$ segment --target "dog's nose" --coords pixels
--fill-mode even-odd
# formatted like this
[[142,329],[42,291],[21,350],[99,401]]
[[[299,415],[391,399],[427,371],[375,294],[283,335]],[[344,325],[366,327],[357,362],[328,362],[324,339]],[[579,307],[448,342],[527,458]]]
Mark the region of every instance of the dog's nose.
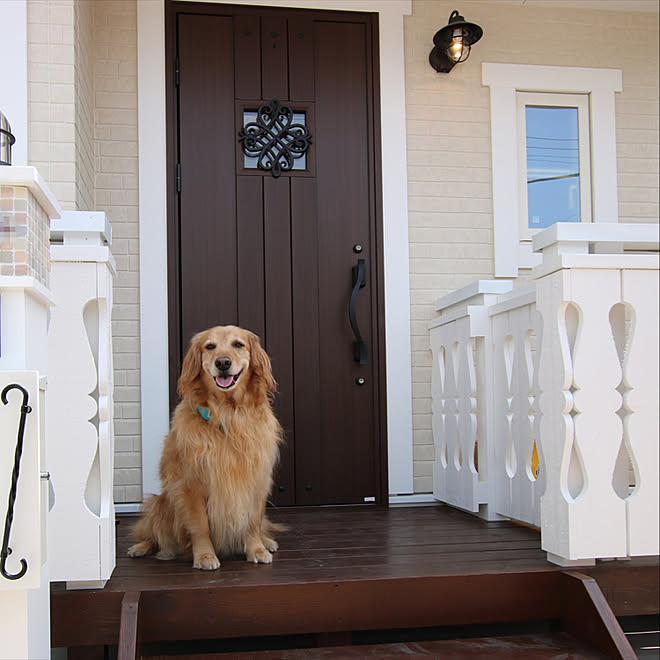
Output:
[[215,360],[215,364],[218,370],[226,372],[231,368],[232,362],[231,358],[227,357],[220,357]]

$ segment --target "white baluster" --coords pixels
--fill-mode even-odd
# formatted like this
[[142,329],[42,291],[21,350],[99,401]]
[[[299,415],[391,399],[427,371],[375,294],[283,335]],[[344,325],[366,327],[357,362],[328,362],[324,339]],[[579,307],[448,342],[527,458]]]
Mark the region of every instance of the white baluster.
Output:
[[617,388],[621,380],[621,369],[609,322],[610,309],[620,301],[620,276],[617,270],[600,271],[584,269],[571,272],[571,298],[581,310],[580,326],[574,353],[573,377],[575,416],[575,445],[582,458],[586,479],[584,491],[572,505],[575,526],[574,553],[579,557],[621,557],[626,555],[625,530],[625,505],[613,490],[612,479],[623,432],[618,412],[622,402]]
[[622,299],[632,307],[634,314],[631,343],[624,363],[625,405],[628,412],[624,419],[624,432],[628,450],[635,467],[637,482],[633,491],[626,500],[628,552],[630,556],[659,554],[659,488],[658,417],[659,383],[658,329],[659,325],[658,310],[658,272],[651,270],[623,270],[622,275]]
[[[547,476],[546,491],[541,501],[543,547],[553,562],[569,565],[573,562],[593,563],[595,557],[625,556],[625,505],[612,488],[612,476],[621,438],[621,424],[617,414],[621,401],[616,388],[620,380],[620,370],[609,322],[609,310],[619,299],[619,280],[617,271],[563,270],[544,277],[537,282],[537,307],[543,316],[543,342],[539,367],[541,423],[540,434]],[[566,314],[569,301],[576,305],[580,312],[579,327],[572,358]],[[575,491],[570,473],[572,459],[577,461],[585,479],[579,493]]]
[[474,339],[468,336],[464,336],[460,344],[459,357],[459,403],[458,418],[461,476],[461,506],[466,509],[475,512],[479,510],[477,487],[478,474],[475,466],[474,457],[477,439],[477,395],[476,374],[474,358]]

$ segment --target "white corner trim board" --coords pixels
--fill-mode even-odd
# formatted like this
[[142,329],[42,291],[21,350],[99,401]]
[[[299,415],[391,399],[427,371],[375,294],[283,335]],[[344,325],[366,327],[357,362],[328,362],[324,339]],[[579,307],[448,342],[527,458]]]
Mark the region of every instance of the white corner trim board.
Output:
[[621,70],[569,67],[489,63],[482,63],[482,85],[490,87],[492,156],[495,277],[517,277],[519,268],[534,265],[529,243],[521,244],[519,239],[518,168],[518,140],[516,106],[516,93],[520,91],[537,92],[590,94],[591,151],[592,155],[592,188],[593,222],[617,223],[618,216],[615,116],[615,93],[623,90]]
[[[139,142],[140,294],[141,323],[140,332],[141,367],[143,487],[144,494],[159,491],[157,469],[163,439],[167,433],[169,421],[167,361],[161,357],[168,354],[166,210],[166,158],[164,0],[142,0],[137,3],[138,21],[138,116]],[[300,8],[378,12],[380,43],[387,46],[380,49],[380,91],[385,299],[385,340],[387,353],[410,353],[410,320],[407,175],[403,17],[412,13],[411,0],[282,0],[276,3],[263,0],[243,0],[242,4],[271,4]],[[412,375],[398,370],[393,362],[387,361],[387,421],[389,469],[389,492],[408,493],[413,491],[412,419]]]

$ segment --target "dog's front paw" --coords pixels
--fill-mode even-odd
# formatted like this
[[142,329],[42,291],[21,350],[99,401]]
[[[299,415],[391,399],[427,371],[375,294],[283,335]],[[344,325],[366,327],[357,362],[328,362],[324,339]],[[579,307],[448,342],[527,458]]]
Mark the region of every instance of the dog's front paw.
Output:
[[278,550],[279,546],[278,542],[271,538],[267,537],[266,537],[264,538],[263,539],[264,545],[268,551],[272,552],[276,552]]
[[138,557],[142,557],[151,553],[153,549],[151,543],[148,541],[142,541],[133,545],[129,548],[127,552],[128,556],[134,558]]
[[247,553],[247,561],[254,563],[261,563],[268,564],[272,563],[273,559],[271,554],[265,547],[261,547],[251,552]]
[[204,553],[198,557],[194,557],[193,568],[204,570],[215,570],[220,568],[221,564],[219,560],[215,554],[211,553]]

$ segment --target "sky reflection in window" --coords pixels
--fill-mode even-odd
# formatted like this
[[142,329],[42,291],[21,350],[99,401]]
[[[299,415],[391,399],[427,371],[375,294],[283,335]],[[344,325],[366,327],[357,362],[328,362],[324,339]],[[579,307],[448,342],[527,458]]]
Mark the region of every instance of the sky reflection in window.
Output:
[[574,107],[547,107],[525,106],[526,126],[528,225],[530,229],[545,228],[557,222],[580,222],[580,177],[578,121],[578,109]]

